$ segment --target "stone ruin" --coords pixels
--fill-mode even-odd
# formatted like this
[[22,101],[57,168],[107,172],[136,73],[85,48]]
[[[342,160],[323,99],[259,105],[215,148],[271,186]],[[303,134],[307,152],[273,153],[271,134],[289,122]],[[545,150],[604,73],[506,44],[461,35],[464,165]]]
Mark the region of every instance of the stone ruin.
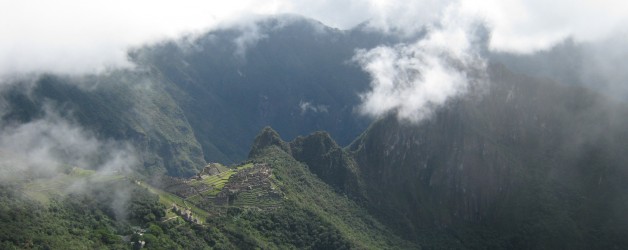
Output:
[[[270,181],[270,177],[272,174],[272,170],[268,164],[255,164],[253,167],[240,170],[236,174],[232,175],[229,181],[217,195],[214,201],[216,205],[227,205],[233,203],[239,193],[256,189],[264,189],[266,198],[276,199],[281,198],[281,194],[273,188]],[[259,194],[257,198],[263,198]]]
[[[210,174],[219,174],[222,168],[218,165],[213,163],[207,166],[197,175],[189,179],[171,178],[165,178],[164,182],[165,190],[178,196],[185,200],[190,199],[188,202],[193,202],[194,205],[211,213],[219,211],[229,205],[255,206],[259,208],[270,209],[273,205],[282,200],[283,195],[279,190],[275,190],[271,182],[272,168],[267,164],[254,164],[253,166],[239,169],[232,175],[219,192],[215,196],[206,193],[216,188],[201,181],[199,181]],[[188,210],[173,204],[172,210],[187,221],[195,223],[199,223],[197,218]]]
[[165,190],[178,196],[184,198],[192,196],[198,194],[198,192],[195,188],[188,184],[190,182],[182,179],[174,178],[168,178],[168,182],[165,186]]
[[183,218],[186,221],[197,224],[200,224],[200,220],[196,217],[195,217],[190,209],[180,207],[173,203],[172,206],[172,211]]
[[221,173],[224,172],[220,170],[221,165],[218,163],[210,163],[206,166],[195,176],[192,178],[198,179],[198,180],[206,178],[208,176],[216,175]]

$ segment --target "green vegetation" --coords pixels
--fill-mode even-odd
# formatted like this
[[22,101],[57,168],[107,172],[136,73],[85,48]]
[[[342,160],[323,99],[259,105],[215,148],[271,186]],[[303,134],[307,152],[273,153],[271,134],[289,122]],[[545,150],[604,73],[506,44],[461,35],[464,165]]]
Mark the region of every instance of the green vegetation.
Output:
[[88,182],[99,183],[115,181],[124,179],[124,176],[117,174],[96,174],[96,172],[92,170],[88,170],[76,167],[68,168],[67,174],[62,173],[46,178],[38,178],[25,182],[21,187],[25,195],[44,204],[48,204],[51,198],[64,195],[68,192],[72,191],[72,184],[79,182]]
[[230,169],[230,170],[220,173],[216,175],[213,175],[199,181],[197,182],[201,182],[209,186],[215,188],[210,192],[220,192],[220,191],[224,186],[231,176],[236,173],[236,170]]
[[[22,188],[14,187],[3,187],[4,198],[8,201],[2,211],[26,211],[23,216],[13,216],[14,220],[4,220],[7,230],[25,224],[24,229],[15,231],[20,235],[8,233],[2,239],[3,248],[27,248],[31,246],[69,249],[78,248],[135,248],[143,241],[147,249],[223,249],[246,248],[285,249],[350,249],[418,248],[417,246],[399,239],[351,200],[337,193],[329,186],[310,173],[307,167],[273,146],[263,149],[253,162],[268,162],[272,165],[271,186],[285,193],[285,197],[278,199],[268,197],[268,190],[259,185],[237,193],[234,202],[224,206],[222,212],[204,210],[195,205],[194,196],[187,200],[139,181],[131,181],[119,176],[100,176],[94,172],[71,168],[68,175],[60,175],[59,179],[35,180]],[[221,181],[228,180],[227,184],[233,186],[245,176],[252,178],[266,169],[263,165],[257,166],[251,162],[208,177],[194,181],[218,186]],[[21,192],[35,192],[52,185],[56,188],[76,182],[83,179],[87,183],[80,192],[65,194],[60,192],[49,196],[46,206],[25,196],[18,198]],[[188,222],[170,210],[172,204],[192,210],[192,215],[201,219],[201,224]],[[43,224],[31,220],[32,216]]]
[[[387,237],[393,237],[355,204],[333,192],[331,188],[308,173],[305,167],[274,148],[269,148],[267,158],[257,158],[271,160],[278,165],[273,176],[273,186],[289,192],[288,200],[260,198],[268,194],[261,188],[248,189],[239,193],[234,203],[227,206],[224,213],[215,213],[198,208],[189,201],[141,182],[109,177],[96,180],[93,172],[74,169],[62,179],[48,180],[38,180],[24,187],[14,186],[3,186],[0,190],[0,216],[3,226],[1,230],[0,243],[3,249],[40,247],[59,249],[93,248],[125,249],[138,247],[142,240],[148,249],[232,249],[236,248],[301,249],[395,248],[412,246],[394,237],[386,241],[379,241]],[[80,192],[58,193],[50,196],[46,206],[27,197],[22,192],[36,192],[38,187],[55,184],[69,186],[79,180],[86,181]],[[190,209],[194,215],[202,219],[202,225],[188,222],[169,210],[173,204]],[[236,171],[253,170],[254,164],[250,163],[222,173],[218,179],[235,175]],[[311,194],[304,196],[293,193],[305,181],[314,185]],[[319,198],[308,203],[303,199]],[[365,223],[374,223],[375,229],[371,228]]]
[[326,184],[309,171],[307,167],[293,158],[280,148],[272,145],[262,149],[258,148],[257,157],[252,160],[270,164],[273,169],[273,173],[281,190],[285,193],[287,200],[293,203],[296,209],[302,210],[311,216],[317,217],[336,228],[342,237],[351,243],[352,248],[365,249],[384,249],[417,248],[419,247],[399,238],[383,225],[369,215],[367,211],[345,196],[335,192],[333,188]]
[[51,103],[64,108],[60,114],[69,120],[76,121],[88,131],[98,131],[100,139],[127,140],[133,142],[145,162],[143,168],[137,169],[140,173],[148,175],[166,173],[175,176],[189,176],[195,173],[205,164],[201,147],[194,137],[194,133],[181,109],[164,89],[167,84],[166,79],[157,72],[150,74],[121,70],[99,75],[91,75],[80,78],[46,75],[36,79],[31,92],[25,93],[22,88],[12,87],[0,93],[8,102],[7,114],[1,118],[8,123],[24,123],[38,118],[45,113],[44,107]]
[[217,222],[225,225],[224,229],[236,246],[241,249],[259,248],[266,249],[348,249],[355,246],[343,237],[341,233],[330,224],[315,215],[297,207],[292,204],[288,204],[276,210],[261,212],[252,210],[230,209],[227,217],[230,221],[221,220]]
[[209,214],[204,210],[197,207],[189,202],[187,202],[183,199],[175,195],[161,190],[142,182],[140,182],[140,186],[144,187],[149,191],[157,195],[158,195],[158,199],[161,204],[169,210],[173,206],[171,205],[175,204],[180,207],[190,209],[194,214],[196,216],[200,218],[201,222],[205,221],[209,218]]
[[73,167],[68,174],[70,176],[82,177],[86,177],[91,176],[96,173],[94,170],[89,170],[81,168],[75,167]]
[[[164,207],[156,203],[156,197],[125,180],[111,180],[106,182],[94,183],[84,187],[80,192],[70,193],[66,195],[50,197],[45,206],[38,202],[31,200],[22,193],[23,188],[19,186],[0,186],[0,220],[3,224],[0,228],[0,245],[2,249],[25,248],[60,249],[71,249],[126,248],[130,244],[123,240],[124,236],[132,233],[131,225],[147,223],[162,217],[164,213]],[[118,207],[113,207],[120,194],[128,194],[129,200]]]
[[[154,187],[117,173],[108,174],[64,165],[56,176],[39,173],[0,184],[0,249],[118,249],[139,248],[144,241],[146,249],[563,249],[622,249],[628,246],[628,168],[628,107],[591,91],[510,72],[504,66],[492,63],[480,75],[488,83],[470,86],[463,97],[452,99],[417,125],[399,121],[393,111],[364,129],[370,121],[355,113],[361,94],[368,90],[369,75],[347,61],[355,55],[355,49],[400,42],[396,39],[360,29],[340,31],[297,18],[288,22],[273,18],[259,22],[256,30],[265,36],[248,49],[245,61],[234,57],[233,42],[242,35],[239,29],[225,29],[177,41],[168,41],[133,50],[128,54],[139,70],[112,70],[102,74],[77,77],[45,74],[21,83],[8,84],[0,91],[3,129],[39,120],[51,107],[61,119],[67,120],[104,142],[129,142],[140,162],[132,174],[145,181],[175,176]],[[536,64],[536,58],[518,67],[530,75],[553,76],[552,67],[566,70],[558,81],[568,83],[573,71],[591,72],[571,63]],[[244,159],[252,138],[262,126],[271,125],[292,141],[286,142],[269,126],[256,137],[247,163],[233,168],[214,163],[205,173],[197,174],[209,160],[230,164]],[[62,149],[53,152],[64,157],[73,153]],[[300,136],[322,128],[330,131]],[[99,164],[108,159],[88,159]],[[468,72],[471,79],[479,72]],[[173,204],[185,211],[171,209]],[[341,148],[357,137],[349,147]]]

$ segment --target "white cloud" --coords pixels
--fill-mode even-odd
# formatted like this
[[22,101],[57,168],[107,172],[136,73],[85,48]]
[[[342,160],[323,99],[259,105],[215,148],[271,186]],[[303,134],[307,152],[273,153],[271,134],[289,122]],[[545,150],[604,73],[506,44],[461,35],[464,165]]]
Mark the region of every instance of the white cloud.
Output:
[[320,105],[315,105],[310,102],[305,102],[301,100],[299,104],[299,107],[301,111],[301,115],[303,115],[308,112],[321,113],[327,113],[328,111],[329,106],[328,105],[324,105],[318,104]]
[[[45,115],[32,121],[21,124],[12,124],[0,123],[1,130],[0,135],[0,183],[12,183],[44,178],[55,183],[63,183],[56,192],[75,193],[82,193],[97,185],[102,185],[97,178],[64,178],[60,173],[76,167],[84,169],[96,170],[95,176],[128,175],[132,170],[140,165],[135,149],[129,143],[110,140],[101,140],[92,133],[78,125],[59,116],[51,105],[44,106]],[[123,186],[108,187],[107,191],[114,193],[114,199],[110,205],[118,219],[125,219],[126,213],[125,209],[130,195],[127,187]]]
[[27,0],[23,1],[0,1],[0,74],[22,73],[43,71],[76,74],[102,71],[108,67],[131,66],[126,57],[126,51],[129,46],[136,46],[159,39],[176,37],[184,32],[197,32],[249,13],[268,14],[276,12],[274,1],[227,1],[215,2],[182,0],[177,2],[140,0],[136,1],[86,1],[72,0],[50,1]]
[[567,36],[573,36],[578,40],[596,39],[626,24],[628,13],[628,2],[615,0],[542,1],[538,0],[485,0],[481,1],[459,0],[417,0],[413,1],[391,0],[323,0],[319,1],[299,0],[255,0],[207,1],[194,0],[168,1],[163,0],[101,1],[62,0],[56,1],[34,0],[9,1],[0,1],[0,75],[45,71],[76,74],[101,71],[109,67],[131,67],[126,57],[126,48],[164,38],[175,37],[182,33],[203,31],[222,23],[253,15],[292,13],[308,16],[335,27],[348,28],[366,20],[371,20],[371,27],[386,31],[416,32],[425,25],[440,19],[445,6],[457,2],[461,3],[463,12],[479,15],[490,24],[493,30],[491,49],[526,52],[545,47]]
[[246,52],[251,46],[255,45],[259,41],[268,37],[266,35],[259,32],[260,27],[256,23],[251,22],[252,23],[248,23],[240,25],[240,28],[242,32],[234,41],[235,45],[236,45],[235,56],[240,59],[244,60]]
[[468,71],[483,72],[485,64],[474,48],[476,38],[473,32],[476,25],[473,19],[461,18],[459,5],[451,4],[444,9],[443,16],[438,25],[431,26],[427,37],[423,38],[412,44],[402,44],[392,47],[378,47],[368,51],[362,50],[358,52],[355,58],[372,78],[371,88],[368,92],[361,95],[363,103],[360,109],[361,113],[377,117],[394,111],[399,119],[412,122],[418,122],[428,117],[435,108],[444,105],[449,98],[464,93],[467,89],[472,80],[467,75]]
[[572,37],[578,41],[594,41],[605,37],[621,28],[628,23],[628,2],[616,0],[604,0],[600,1],[588,0],[569,1],[565,0],[553,1],[529,0],[490,0],[478,1],[462,0],[462,7],[467,14],[481,17],[489,24],[492,31],[490,48],[494,50],[527,53],[548,47],[568,37]]
[[[443,105],[451,98],[464,93],[473,82],[480,81],[483,76],[485,63],[474,46],[478,44],[475,40],[474,30],[478,22],[485,24],[491,31],[489,46],[490,50],[530,53],[550,46],[570,36],[577,41],[590,41],[600,39],[617,29],[626,19],[628,12],[628,4],[622,3],[582,1],[545,1],[497,0],[479,1],[462,0],[434,2],[428,1],[410,2],[403,5],[395,1],[379,2],[373,1],[383,9],[373,27],[390,32],[412,33],[423,27],[427,28],[427,37],[410,44],[404,44],[388,47],[380,47],[367,51],[359,51],[355,58],[372,78],[371,89],[361,95],[363,103],[360,108],[361,113],[376,117],[393,112],[402,120],[418,122],[428,117],[434,109]],[[406,15],[408,11],[416,13],[415,25]],[[480,78],[474,79],[468,78],[470,72],[479,73]],[[432,13],[425,14],[425,7]]]
[[26,173],[31,173],[42,176],[53,175],[59,171],[61,166],[69,166],[87,169],[97,169],[101,173],[108,173],[114,171],[128,172],[140,163],[135,155],[135,151],[130,144],[113,141],[102,141],[96,138],[93,134],[79,126],[60,117],[52,110],[51,106],[47,106],[45,116],[27,123],[17,125],[5,124],[0,124],[4,128],[0,132],[0,181],[14,179]]

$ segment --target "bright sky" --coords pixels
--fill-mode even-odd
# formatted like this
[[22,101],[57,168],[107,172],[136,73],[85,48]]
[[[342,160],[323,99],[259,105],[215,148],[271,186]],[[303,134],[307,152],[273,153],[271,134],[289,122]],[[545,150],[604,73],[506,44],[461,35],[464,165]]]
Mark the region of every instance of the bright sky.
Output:
[[0,75],[45,71],[59,73],[77,73],[94,72],[107,67],[128,65],[125,52],[128,47],[167,38],[172,38],[184,33],[205,31],[219,24],[229,23],[254,15],[264,15],[284,13],[294,13],[317,19],[330,26],[346,29],[369,19],[375,27],[385,30],[397,26],[408,32],[415,31],[423,25],[440,20],[443,10],[451,4],[460,4],[464,14],[484,19],[493,29],[491,49],[521,52],[527,52],[546,47],[568,36],[572,36],[578,40],[590,40],[600,38],[627,24],[628,10],[628,1],[612,0],[557,0],[553,1],[531,0],[423,0],[419,1],[395,0],[231,0],[227,1],[185,0],[172,1],[156,0],[120,0],[98,1],[72,0],[0,0]]

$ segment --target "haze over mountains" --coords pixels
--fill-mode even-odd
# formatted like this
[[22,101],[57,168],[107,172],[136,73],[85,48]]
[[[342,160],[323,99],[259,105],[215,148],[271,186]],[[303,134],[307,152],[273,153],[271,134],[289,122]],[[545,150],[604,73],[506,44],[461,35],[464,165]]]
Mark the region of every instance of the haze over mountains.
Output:
[[[624,33],[614,33],[607,40],[582,42],[577,38],[586,32],[534,53],[521,54],[495,50],[504,44],[504,27],[465,19],[470,9],[446,5],[434,24],[406,30],[378,29],[378,18],[349,29],[333,28],[313,19],[295,15],[271,15],[206,31],[134,47],[126,52],[133,67],[112,68],[98,73],[80,74],[47,73],[19,74],[4,78],[0,91],[2,111],[0,141],[1,199],[7,202],[1,211],[17,215],[3,217],[2,223],[10,229],[20,224],[29,225],[0,238],[5,247],[93,247],[248,248],[304,248],[327,249],[355,248],[464,249],[619,249],[626,244],[628,193],[625,149],[628,145],[627,76],[621,67],[627,62]],[[73,231],[63,229],[74,215],[83,230]],[[181,215],[170,207],[184,206],[192,215]],[[102,193],[109,186],[119,186],[108,195]],[[232,166],[209,167],[210,161]],[[39,228],[51,228],[44,236]]]
[[134,141],[135,147],[143,153],[142,163],[148,168],[155,166],[176,176],[188,176],[204,166],[204,161],[230,163],[245,160],[253,138],[262,127],[270,125],[291,138],[318,130],[329,130],[343,144],[348,145],[368,124],[368,119],[358,114],[355,109],[360,102],[358,94],[368,88],[368,77],[351,60],[355,48],[370,48],[382,42],[391,43],[396,39],[384,35],[358,30],[347,32],[326,27],[316,21],[292,16],[281,16],[256,23],[264,39],[249,41],[250,48],[238,47],[237,40],[247,36],[246,32],[234,28],[209,33],[194,40],[169,41],[131,51],[131,56],[138,66],[138,71],[116,70],[105,74],[76,77],[48,75],[34,79],[28,91],[22,91],[25,84],[13,84],[6,93],[9,107],[4,117],[7,122],[27,122],[45,116],[44,103],[63,108],[65,112],[83,126],[92,127],[105,139],[109,138]]

